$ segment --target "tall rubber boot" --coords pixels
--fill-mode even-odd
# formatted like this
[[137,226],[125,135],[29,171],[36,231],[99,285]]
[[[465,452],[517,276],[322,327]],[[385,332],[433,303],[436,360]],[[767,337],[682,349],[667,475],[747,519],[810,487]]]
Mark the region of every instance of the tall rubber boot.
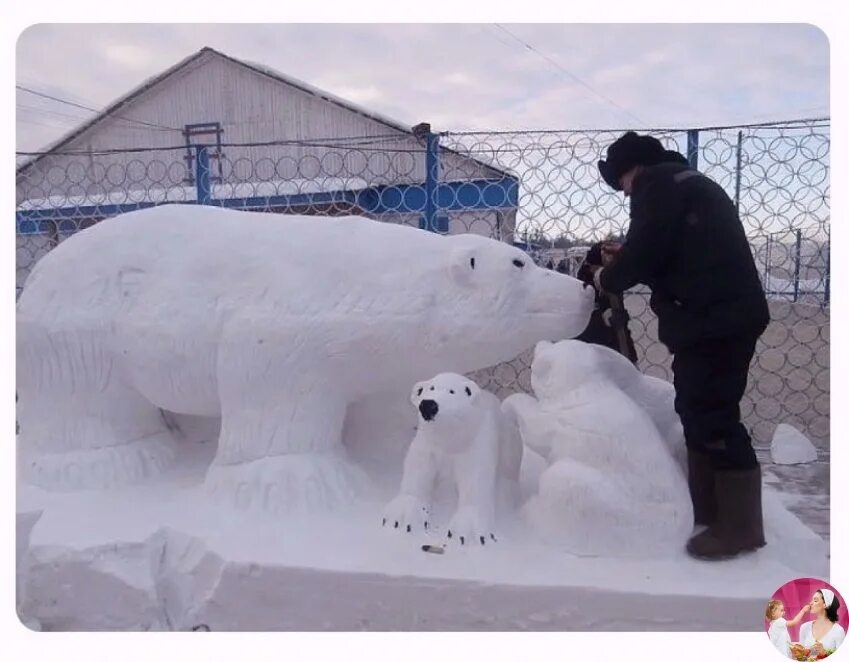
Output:
[[708,526],[715,521],[717,508],[716,502],[714,470],[708,454],[687,448],[688,468],[688,480],[689,490],[693,506],[694,522],[696,526]]
[[716,470],[715,475],[715,488],[717,508],[716,520],[707,530],[691,538],[687,544],[687,551],[691,556],[706,560],[719,560],[728,558],[747,551],[752,551],[764,546],[766,542],[764,537],[761,492],[761,470],[759,465],[753,469],[741,470]]

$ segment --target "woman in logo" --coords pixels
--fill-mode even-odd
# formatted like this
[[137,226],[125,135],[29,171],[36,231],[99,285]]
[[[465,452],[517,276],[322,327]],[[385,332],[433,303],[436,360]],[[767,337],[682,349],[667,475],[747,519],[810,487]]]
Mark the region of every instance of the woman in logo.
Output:
[[842,643],[845,637],[845,632],[843,628],[838,622],[839,616],[838,612],[840,605],[838,598],[832,591],[826,588],[821,588],[814,593],[810,605],[810,611],[815,620],[804,622],[800,628],[800,642],[791,646],[794,657],[798,657],[798,652],[803,652],[806,657],[813,656],[817,657],[824,656],[838,648]]

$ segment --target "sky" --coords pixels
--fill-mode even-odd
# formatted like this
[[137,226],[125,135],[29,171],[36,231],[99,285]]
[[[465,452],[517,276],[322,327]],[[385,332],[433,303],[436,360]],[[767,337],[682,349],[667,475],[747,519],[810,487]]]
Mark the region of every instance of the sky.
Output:
[[[438,131],[595,128],[688,128],[829,115],[829,47],[827,38],[816,26],[801,24],[488,24],[35,24],[20,35],[16,49],[17,85],[98,110],[144,81],[205,46],[275,69],[409,125],[427,121]],[[94,113],[17,89],[16,95],[16,142],[18,151],[37,150],[58,138]]]

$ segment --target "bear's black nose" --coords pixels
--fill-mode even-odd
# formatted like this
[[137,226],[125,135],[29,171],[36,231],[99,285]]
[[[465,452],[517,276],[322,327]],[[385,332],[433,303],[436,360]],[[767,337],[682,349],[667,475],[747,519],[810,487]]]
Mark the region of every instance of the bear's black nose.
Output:
[[433,400],[425,400],[420,401],[419,410],[423,418],[427,421],[432,420],[436,415],[438,411],[438,404]]

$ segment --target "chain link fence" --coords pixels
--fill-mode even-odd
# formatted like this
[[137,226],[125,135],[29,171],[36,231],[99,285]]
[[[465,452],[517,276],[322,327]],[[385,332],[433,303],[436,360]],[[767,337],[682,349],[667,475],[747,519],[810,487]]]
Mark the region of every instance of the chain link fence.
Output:
[[[444,233],[472,232],[521,246],[542,266],[562,265],[573,274],[586,248],[595,241],[626,234],[628,221],[627,200],[601,182],[596,164],[621,131],[552,131],[433,133],[422,124],[411,133],[245,144],[217,144],[20,154],[16,182],[16,284],[18,293],[37,260],[76,232],[112,215],[165,203],[207,204],[254,211],[329,216],[354,214]],[[777,422],[786,422],[804,432],[827,456],[829,440],[829,337],[830,249],[829,169],[830,125],[826,118],[773,124],[650,132],[723,186],[737,204],[770,302],[773,321],[760,341],[741,411],[760,448],[768,444]],[[648,291],[637,288],[624,297],[643,372],[670,379],[671,357],[657,338],[656,321],[648,306]],[[514,360],[476,374],[476,380],[502,397],[530,387],[529,352]]]
[[[815,119],[777,124],[711,128],[694,131],[651,131],[668,148],[682,152],[696,167],[722,185],[737,204],[770,304],[772,322],[759,342],[741,412],[762,451],[769,444],[777,423],[789,423],[807,435],[827,457],[829,446],[829,347],[830,239],[829,176],[830,126],[828,120]],[[622,131],[551,131],[543,132],[473,132],[448,134],[444,143],[459,152],[509,170],[521,180],[515,235],[541,265],[559,265],[563,261],[572,274],[580,261],[575,259],[590,242],[626,234],[629,214],[626,199],[601,182],[596,163]],[[671,380],[671,356],[657,338],[657,320],[648,305],[648,291],[637,287],[626,295],[625,304],[632,318],[629,327],[638,349],[640,368],[648,374]],[[512,362],[478,374],[483,383],[503,396],[518,390],[529,390],[529,352]]]

